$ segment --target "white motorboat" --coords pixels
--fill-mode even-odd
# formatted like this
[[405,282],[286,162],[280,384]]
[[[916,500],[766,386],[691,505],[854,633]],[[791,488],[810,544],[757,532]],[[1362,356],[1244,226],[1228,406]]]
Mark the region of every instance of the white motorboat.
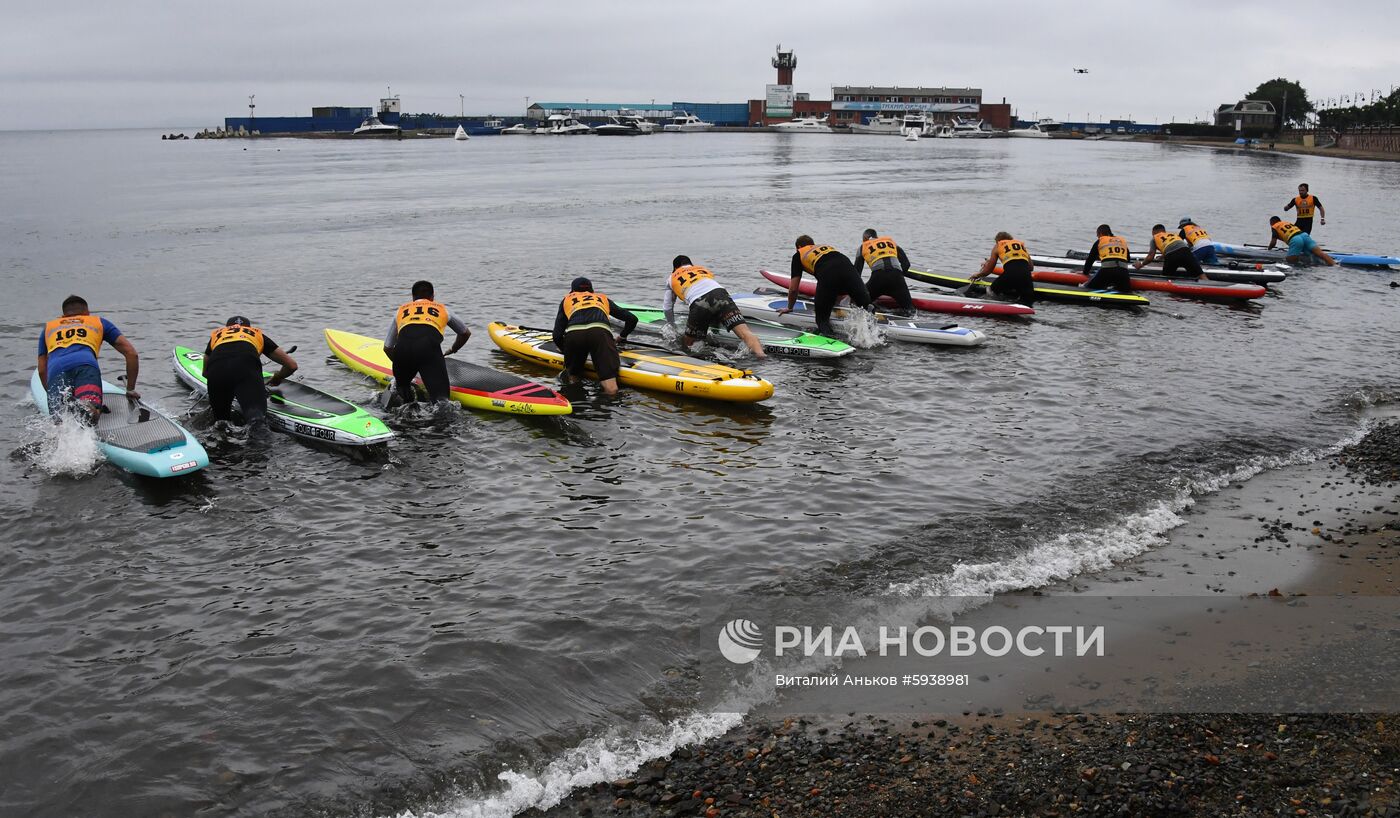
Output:
[[656,123],[649,120],[639,114],[623,112],[618,118],[623,122],[630,124],[643,133],[653,133],[659,130],[660,126]]
[[699,117],[683,112],[673,117],[671,122],[663,126],[663,132],[681,133],[711,131],[714,127],[714,123],[703,122]]
[[573,117],[571,113],[566,114],[554,114],[549,116],[544,124],[534,130],[533,135],[577,135],[593,133],[593,129]]
[[991,138],[992,132],[983,128],[983,123],[981,119],[975,122],[966,122],[960,119],[955,118],[952,130],[952,136],[955,138]]
[[1068,134],[1062,131],[1062,124],[1052,119],[1045,118],[1026,128],[1011,129],[1007,134],[1012,137],[1027,138],[1050,138],[1067,136]]
[[[645,122],[641,117],[623,115],[619,116],[610,116],[608,122],[593,129],[597,135],[610,135],[631,136],[648,134],[654,130],[654,124]],[[643,124],[652,127],[644,129]]]
[[397,125],[385,124],[376,117],[371,116],[352,132],[352,136],[363,138],[396,138],[402,136],[402,128]]
[[508,127],[499,128],[498,133],[501,135],[524,135],[534,133],[534,129],[530,128],[523,123],[521,123]]
[[953,138],[953,129],[950,125],[944,124],[930,125],[930,136],[937,138]]
[[901,132],[906,134],[913,132],[922,137],[935,135],[936,126],[922,113],[910,112],[905,114],[902,120]]
[[835,133],[828,123],[825,116],[820,117],[803,117],[786,122],[777,123],[769,126],[770,130],[788,133],[799,133],[803,132],[818,133]]
[[905,121],[892,115],[879,114],[867,122],[855,122],[850,125],[852,133],[897,135],[903,132]]
[[460,123],[453,138],[458,141],[465,141],[470,138],[461,124]]

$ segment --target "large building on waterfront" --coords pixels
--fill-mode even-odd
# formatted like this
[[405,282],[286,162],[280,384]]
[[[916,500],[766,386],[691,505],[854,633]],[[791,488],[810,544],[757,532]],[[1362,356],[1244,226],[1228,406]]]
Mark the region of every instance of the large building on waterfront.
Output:
[[921,113],[934,122],[950,122],[955,118],[972,120],[981,119],[990,127],[1004,129],[1011,127],[1010,107],[1005,103],[984,104],[982,90],[977,88],[962,88],[910,86],[859,86],[848,85],[831,87],[831,124],[835,126],[848,126],[881,114],[899,116],[908,113]]

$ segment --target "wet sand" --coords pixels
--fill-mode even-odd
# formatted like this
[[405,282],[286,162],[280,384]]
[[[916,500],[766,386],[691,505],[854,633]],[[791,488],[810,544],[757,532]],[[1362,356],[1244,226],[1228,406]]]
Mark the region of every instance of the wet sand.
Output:
[[[1400,816],[1400,721],[1393,717],[1400,703],[1383,697],[1366,713],[1168,713],[962,712],[942,701],[927,714],[785,717],[775,712],[757,713],[728,735],[647,764],[632,777],[583,789],[543,815],[719,816],[916,815],[1299,815]],[[1207,602],[1254,595],[1300,606],[1342,597],[1384,603],[1397,594],[1396,560],[1400,553],[1400,420],[1379,423],[1361,442],[1315,463],[1270,471],[1201,499],[1163,547],[1108,571],[1030,592],[1036,595],[1177,597],[1201,610],[1158,622],[1162,609],[1141,605],[1144,631],[1163,631],[1204,658],[1243,640],[1252,656],[1269,637],[1267,622],[1245,635],[1214,626]],[[1165,667],[1162,671],[1206,673],[1223,687],[1248,694],[1257,662],[1238,661],[1227,667]],[[1394,621],[1344,623],[1384,634],[1394,648]],[[1362,685],[1343,660],[1334,667],[1339,685]],[[1277,693],[1259,686],[1260,700]]]

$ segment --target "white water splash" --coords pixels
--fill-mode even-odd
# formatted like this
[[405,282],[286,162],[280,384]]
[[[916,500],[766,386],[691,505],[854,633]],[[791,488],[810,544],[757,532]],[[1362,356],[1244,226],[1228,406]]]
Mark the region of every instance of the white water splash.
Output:
[[105,460],[98,446],[95,431],[92,427],[73,419],[65,419],[56,423],[48,416],[38,416],[28,420],[27,427],[33,438],[31,445],[31,461],[49,476],[63,476],[78,477],[92,474]]
[[873,315],[864,309],[852,308],[846,311],[844,328],[851,344],[859,348],[873,348],[885,344],[886,340]]

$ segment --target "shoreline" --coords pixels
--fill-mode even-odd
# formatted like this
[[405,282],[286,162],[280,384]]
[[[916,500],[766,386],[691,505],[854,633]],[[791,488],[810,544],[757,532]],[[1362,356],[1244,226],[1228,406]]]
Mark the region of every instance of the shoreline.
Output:
[[1239,146],[1232,141],[1218,141],[1186,137],[1149,137],[1146,141],[1167,145],[1214,148],[1226,150],[1246,150],[1256,153],[1267,153],[1325,157],[1363,161],[1372,161],[1395,162],[1400,161],[1400,154],[1383,152],[1355,150],[1332,147],[1306,147],[1300,144],[1260,139],[1260,146]]
[[[1400,816],[1400,726],[1386,713],[1183,713],[949,712],[805,716],[755,712],[722,737],[679,750],[623,779],[580,789],[552,808],[522,813],[533,818],[579,815],[682,816],[936,815],[1225,814]],[[999,602],[1033,596],[1396,596],[1400,571],[1400,420],[1378,421],[1362,440],[1309,464],[1273,469],[1200,498],[1161,548],[1101,572],[999,597]],[[1184,618],[1140,623],[1203,642],[1240,634],[1212,634],[1210,617],[1201,612]],[[1208,676],[1248,687],[1239,668],[1211,668]]]

